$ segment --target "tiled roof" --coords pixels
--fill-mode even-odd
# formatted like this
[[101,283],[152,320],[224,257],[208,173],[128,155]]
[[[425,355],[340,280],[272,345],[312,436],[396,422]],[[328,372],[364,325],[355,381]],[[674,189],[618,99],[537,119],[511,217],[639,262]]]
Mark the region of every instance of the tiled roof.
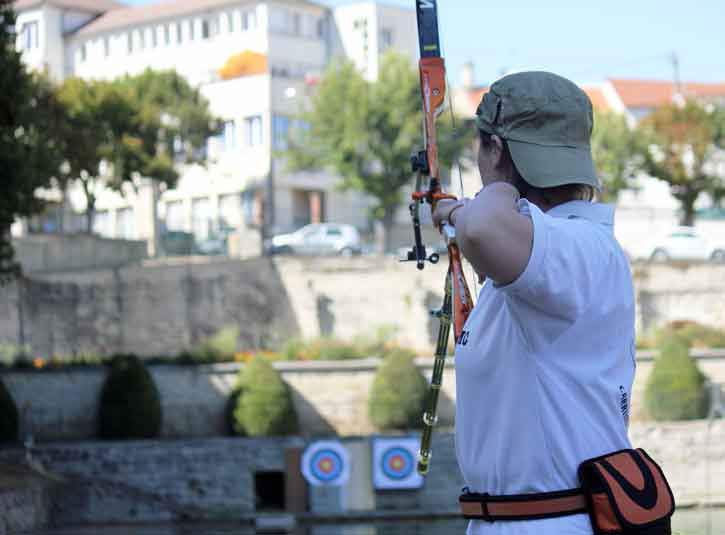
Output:
[[[138,6],[130,6],[108,12],[82,28],[78,31],[76,35],[87,35],[135,25],[139,25],[170,18],[187,15],[221,7],[240,4],[240,0],[166,0],[159,2]],[[299,0],[295,3],[324,7],[319,4],[308,0]]]
[[110,0],[15,0],[12,5],[16,11],[23,11],[45,3],[67,9],[83,11],[97,14],[125,7],[123,4]]
[[609,110],[611,107],[607,101],[602,90],[597,87],[591,87],[583,86],[582,88],[589,98],[592,103],[594,110],[600,111]]
[[[675,83],[667,81],[611,79],[610,82],[627,108],[653,108],[671,103],[676,92]],[[725,97],[725,83],[682,83],[682,90],[685,97]]]

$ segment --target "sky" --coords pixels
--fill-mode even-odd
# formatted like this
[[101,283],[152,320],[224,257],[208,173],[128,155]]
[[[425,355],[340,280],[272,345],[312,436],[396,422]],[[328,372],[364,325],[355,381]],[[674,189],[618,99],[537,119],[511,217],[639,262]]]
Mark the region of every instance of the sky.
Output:
[[[674,80],[673,55],[678,59],[680,78],[684,81],[725,82],[725,0],[692,0],[688,3],[677,0],[500,0],[439,0],[439,31],[452,85],[458,85],[462,66],[469,61],[473,63],[476,84],[485,85],[511,70],[550,70],[580,83],[600,82],[608,78],[628,78]],[[384,0],[383,3],[414,8],[414,0]],[[349,0],[326,0],[321,2],[332,6],[353,3]],[[124,0],[129,4],[147,4],[158,0]]]

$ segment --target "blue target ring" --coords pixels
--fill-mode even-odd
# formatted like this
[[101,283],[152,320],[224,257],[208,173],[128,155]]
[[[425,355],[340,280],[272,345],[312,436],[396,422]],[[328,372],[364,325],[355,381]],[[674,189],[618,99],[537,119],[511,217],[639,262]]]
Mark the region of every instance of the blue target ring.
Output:
[[343,460],[337,452],[329,449],[322,449],[314,454],[310,462],[310,472],[314,477],[323,482],[330,482],[335,480],[342,474],[343,468]]
[[386,477],[396,480],[402,480],[407,478],[413,473],[414,465],[414,459],[410,452],[406,449],[398,447],[392,447],[383,454],[381,462],[382,466],[382,471]]

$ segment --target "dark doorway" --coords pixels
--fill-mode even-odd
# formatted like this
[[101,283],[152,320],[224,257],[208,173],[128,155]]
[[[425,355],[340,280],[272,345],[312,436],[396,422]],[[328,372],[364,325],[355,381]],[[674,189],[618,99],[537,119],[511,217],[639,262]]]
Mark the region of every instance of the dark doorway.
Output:
[[285,490],[285,482],[284,473],[280,471],[272,471],[268,472],[257,472],[254,474],[255,488],[255,507],[257,511],[282,511],[286,509]]

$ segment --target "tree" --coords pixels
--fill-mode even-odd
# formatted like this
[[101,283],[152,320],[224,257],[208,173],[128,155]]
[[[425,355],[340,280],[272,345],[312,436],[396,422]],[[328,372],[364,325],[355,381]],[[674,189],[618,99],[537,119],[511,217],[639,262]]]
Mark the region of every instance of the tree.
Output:
[[150,178],[168,187],[174,187],[179,175],[175,165],[179,160],[185,163],[203,163],[206,158],[204,148],[208,137],[216,132],[216,124],[208,109],[208,102],[176,72],[146,70],[141,75],[124,77],[110,82],[74,78],[65,80],[58,93],[68,109],[68,121],[63,137],[66,160],[63,179],[78,181],[86,198],[87,232],[92,231],[96,199],[101,188],[111,188],[123,193],[125,184],[133,184],[138,177]]
[[719,185],[721,180],[715,173],[712,165],[712,158],[715,152],[716,131],[713,115],[693,100],[689,100],[683,105],[672,104],[658,109],[640,123],[639,132],[647,142],[647,146],[641,151],[644,158],[644,168],[648,174],[666,182],[670,185],[672,195],[682,204],[681,225],[690,225],[694,223],[694,205],[701,193],[713,193]]
[[0,169],[2,173],[2,193],[0,197],[0,279],[18,272],[19,268],[13,261],[13,251],[10,239],[10,227],[17,218],[34,214],[42,210],[42,203],[35,195],[36,189],[49,185],[51,177],[57,173],[61,160],[59,148],[54,135],[61,109],[48,82],[40,76],[31,75],[25,70],[19,54],[15,49],[15,17],[10,4],[2,2],[0,6]]
[[81,185],[86,201],[86,231],[92,233],[96,199],[101,189],[107,186],[119,189],[124,182],[131,181],[138,164],[138,155],[141,141],[138,135],[139,126],[130,96],[108,81],[88,81],[78,78],[69,78],[63,82],[58,91],[59,98],[66,108],[67,118],[61,136],[64,158],[60,176],[63,182],[75,181]]
[[[360,191],[369,195],[376,201],[371,214],[374,219],[381,221],[385,230],[385,249],[391,249],[390,232],[396,212],[402,201],[402,190],[411,180],[410,156],[414,149],[422,148],[422,110],[417,72],[410,66],[409,58],[389,52],[382,58],[379,76],[375,82],[367,82],[351,62],[336,62],[328,68],[311,103],[310,110],[301,114],[301,119],[310,126],[299,138],[290,140],[290,148],[286,153],[288,168],[292,170],[327,168],[341,176],[341,188]],[[443,123],[439,131],[439,144],[442,170],[450,168],[451,162],[469,145],[471,136],[457,133]]]
[[592,153],[596,169],[602,182],[602,194],[603,200],[615,202],[621,190],[631,187],[631,181],[635,176],[641,164],[639,156],[642,152],[637,150],[639,143],[639,138],[636,134],[628,125],[623,115],[612,112],[595,112],[594,125],[591,141]]

